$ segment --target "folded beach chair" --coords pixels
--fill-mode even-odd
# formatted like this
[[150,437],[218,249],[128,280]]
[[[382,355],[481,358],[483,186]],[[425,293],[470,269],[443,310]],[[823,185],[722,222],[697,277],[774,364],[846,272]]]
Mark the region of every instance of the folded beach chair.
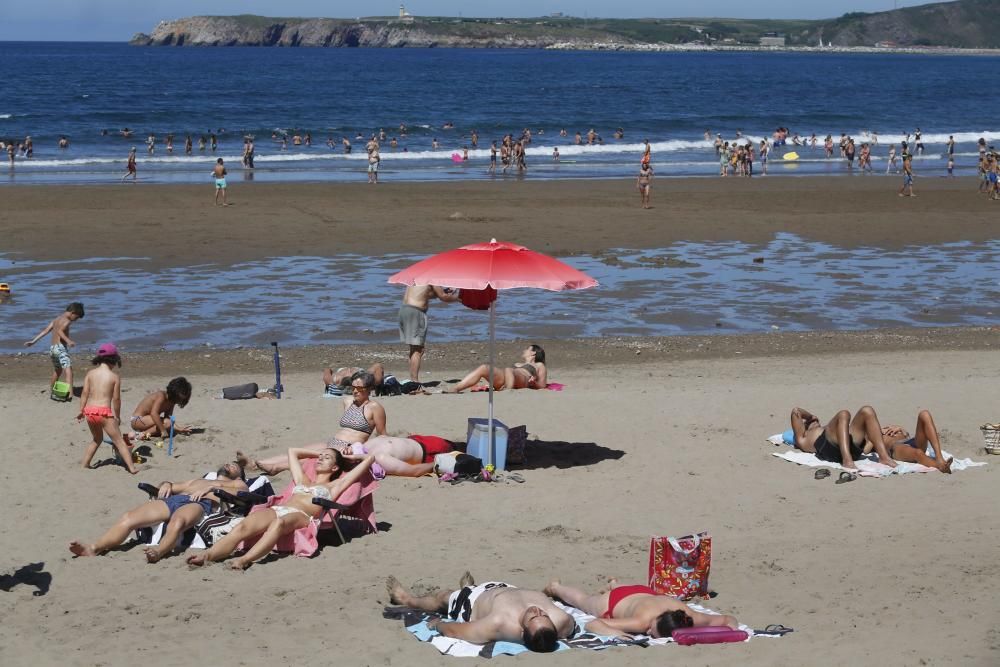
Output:
[[[342,545],[347,542],[338,524],[338,520],[348,520],[360,522],[364,533],[378,533],[375,515],[373,495],[379,484],[369,472],[343,492],[335,502],[322,499],[313,499],[313,503],[324,508],[318,519],[310,522],[307,526],[281,538],[275,547],[275,551],[306,557],[312,557],[319,549],[318,534],[320,530],[334,529]],[[290,482],[280,494],[272,496],[267,502],[253,507],[250,512],[261,510],[283,502],[292,494],[295,483]],[[303,462],[303,470],[308,478],[313,478],[315,474],[315,458]],[[244,542],[241,548],[246,549],[253,543]]]

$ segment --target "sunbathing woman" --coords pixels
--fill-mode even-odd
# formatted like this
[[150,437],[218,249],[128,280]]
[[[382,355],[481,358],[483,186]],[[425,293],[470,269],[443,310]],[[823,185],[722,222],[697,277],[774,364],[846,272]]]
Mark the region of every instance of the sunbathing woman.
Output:
[[600,619],[604,625],[617,633],[642,634],[655,638],[669,637],[675,628],[711,626],[726,626],[738,630],[737,620],[732,616],[699,613],[675,598],[655,592],[645,585],[619,586],[616,579],[610,579],[608,590],[595,594],[590,594],[554,580],[543,590],[549,596],[560,600]]
[[[350,471],[345,473],[346,461],[337,450],[327,449],[319,453],[303,448],[288,449],[288,460],[295,486],[292,495],[284,502],[265,509],[253,512],[227,535],[201,554],[189,557],[186,562],[191,566],[200,566],[225,558],[234,552],[241,542],[257,537],[257,541],[241,556],[231,563],[231,568],[242,570],[269,553],[283,536],[305,527],[323,511],[321,507],[312,503],[312,498],[321,498],[334,501],[350,486],[368,472],[374,459],[370,456],[364,459]],[[315,480],[307,478],[302,468],[299,458],[317,458]]]
[[[950,474],[953,458],[944,459],[937,430],[929,410],[921,410],[918,414],[915,432],[912,437],[902,426],[890,425],[882,427],[881,432],[886,446],[893,459],[900,461],[917,463],[929,467],[936,468],[941,472]],[[935,455],[935,459],[926,455],[926,448],[929,443]],[[864,454],[870,452],[873,446],[869,441],[864,448]]]
[[[545,353],[541,346],[532,343],[522,353],[522,362],[516,363],[513,367],[501,368],[494,367],[493,380],[494,390],[499,391],[506,388],[515,389],[543,389],[547,387],[547,368],[545,362]],[[488,378],[490,371],[488,364],[483,364],[463,378],[454,388],[444,389],[444,393],[457,393],[475,386],[480,381]]]
[[[352,398],[344,399],[344,413],[339,423],[341,427],[327,443],[314,443],[304,447],[317,453],[329,447],[340,449],[356,443],[362,443],[368,440],[374,432],[380,435],[386,435],[386,414],[383,406],[369,397],[375,385],[375,377],[370,373],[362,371],[354,374],[351,383]],[[251,468],[255,467],[264,472],[272,475],[287,469],[287,460],[283,455],[257,461],[238,451],[237,460],[243,465]]]

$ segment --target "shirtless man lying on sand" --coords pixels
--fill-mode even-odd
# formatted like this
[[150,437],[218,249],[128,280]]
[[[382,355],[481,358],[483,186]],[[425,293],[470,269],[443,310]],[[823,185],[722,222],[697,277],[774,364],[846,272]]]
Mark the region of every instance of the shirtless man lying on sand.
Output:
[[654,638],[670,637],[675,628],[711,626],[726,626],[738,630],[737,620],[733,616],[706,614],[695,611],[676,598],[656,593],[648,586],[640,585],[618,586],[616,579],[610,579],[608,590],[593,595],[554,580],[545,589],[546,594],[596,617],[609,631],[602,632],[591,623],[586,626],[588,631],[612,636],[647,635]]
[[551,599],[542,592],[519,589],[501,582],[492,582],[476,585],[471,575],[466,571],[456,591],[441,590],[421,597],[414,596],[391,575],[386,582],[391,602],[412,608],[441,613],[451,620],[435,619],[428,622],[429,627],[438,631],[441,635],[479,644],[499,640],[521,643],[533,652],[552,652],[558,648],[558,639],[572,637],[577,627],[571,616],[554,605]]
[[[801,408],[794,408],[791,414],[791,421],[796,447],[803,451],[815,453],[821,460],[837,463],[841,461],[845,468],[856,469],[853,462],[875,449],[881,462],[895,468],[895,460],[916,463],[950,473],[953,459],[945,460],[942,454],[936,428],[929,411],[923,410],[918,415],[917,427],[912,447],[908,442],[909,434],[900,426],[882,427],[872,406],[865,406],[851,419],[848,410],[840,410],[824,428],[816,416]],[[932,445],[936,459],[926,456],[925,452],[928,442]]]
[[249,490],[243,478],[243,469],[234,461],[218,468],[216,480],[198,479],[177,483],[161,482],[157,499],[146,502],[128,511],[102,536],[95,543],[87,544],[77,541],[70,542],[69,549],[75,556],[96,556],[122,544],[133,530],[169,522],[158,545],[148,547],[144,550],[148,563],[154,563],[170,553],[183,533],[198,524],[207,513],[211,512],[213,502],[219,501],[210,491],[217,488],[233,494]]

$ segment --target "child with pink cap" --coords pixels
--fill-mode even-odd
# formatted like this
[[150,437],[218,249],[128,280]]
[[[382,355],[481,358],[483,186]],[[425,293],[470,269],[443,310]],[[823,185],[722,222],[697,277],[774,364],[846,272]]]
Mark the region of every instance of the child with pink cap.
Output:
[[133,463],[131,452],[119,429],[121,408],[120,385],[120,377],[114,369],[121,366],[121,360],[117,347],[112,343],[104,343],[97,349],[97,355],[91,360],[94,367],[86,375],[81,396],[81,410],[77,417],[78,421],[85,419],[93,437],[93,441],[86,449],[82,463],[83,467],[89,469],[92,459],[103,441],[105,432],[111,438],[113,445],[125,466],[131,474],[136,474],[138,470]]

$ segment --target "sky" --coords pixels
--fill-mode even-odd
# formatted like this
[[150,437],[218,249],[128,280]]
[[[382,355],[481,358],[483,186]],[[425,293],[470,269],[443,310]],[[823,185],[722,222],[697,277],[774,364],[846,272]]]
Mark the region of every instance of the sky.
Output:
[[[49,41],[127,41],[135,32],[150,32],[160,20],[207,14],[218,15],[251,14],[292,17],[350,17],[398,14],[398,1],[374,0],[177,0],[1,0],[3,19],[0,23],[0,40]],[[632,18],[643,17],[830,18],[854,11],[874,12],[926,3],[919,0],[826,0],[822,2],[804,2],[800,0],[648,0],[644,2],[624,3],[619,0],[411,0],[405,4],[409,12],[416,15],[461,16],[538,16],[558,12],[576,16]]]

